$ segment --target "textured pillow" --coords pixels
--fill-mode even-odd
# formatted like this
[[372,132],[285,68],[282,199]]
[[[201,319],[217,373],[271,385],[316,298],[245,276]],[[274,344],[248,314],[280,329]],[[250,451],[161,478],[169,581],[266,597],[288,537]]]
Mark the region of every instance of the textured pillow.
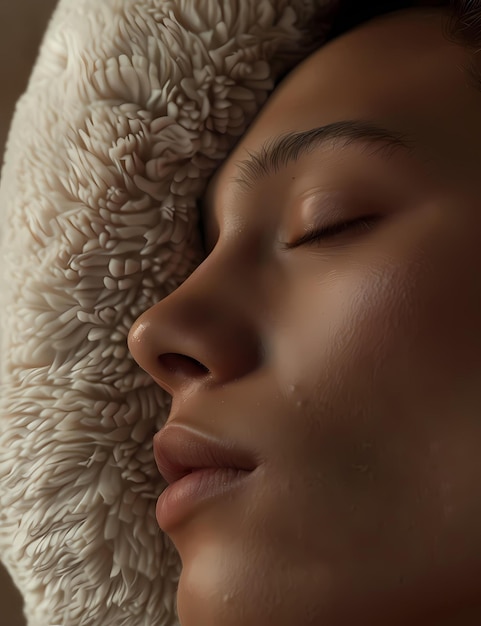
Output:
[[25,599],[25,612],[30,626],[79,625],[175,625],[175,593],[180,563],[167,537],[157,528],[154,503],[163,486],[153,459],[151,438],[166,418],[169,398],[135,365],[126,348],[127,332],[136,317],[180,284],[200,260],[196,205],[211,173],[233,147],[280,78],[322,41],[328,0],[61,0],[48,28],[28,88],[18,104],[11,129],[0,186],[1,245],[0,448],[0,555]]

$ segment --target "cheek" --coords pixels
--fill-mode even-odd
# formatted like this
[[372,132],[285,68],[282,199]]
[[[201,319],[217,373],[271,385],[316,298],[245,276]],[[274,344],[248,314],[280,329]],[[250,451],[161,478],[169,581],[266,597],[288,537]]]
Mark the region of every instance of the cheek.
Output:
[[[282,330],[277,333],[276,342],[277,353],[275,359],[281,385],[296,384],[306,388],[306,396],[322,384],[322,395],[344,396],[358,386],[364,377],[372,378],[389,355],[393,353],[393,344],[399,341],[400,320],[413,319],[412,293],[405,288],[406,280],[402,281],[384,268],[371,267],[330,270],[323,275],[313,276],[313,271],[305,273],[303,280],[296,283],[286,304]],[[354,380],[346,380],[345,374],[354,370],[356,375]]]
[[295,267],[286,284],[282,323],[275,337],[277,375],[282,386],[299,384],[305,387],[307,397],[318,387],[324,399],[331,394],[338,400],[352,394],[379,402],[385,390],[390,398],[396,394],[406,398],[440,397],[440,388],[447,392],[459,383],[464,391],[467,383],[478,383],[481,372],[481,282],[476,268],[481,267],[481,253],[477,233],[481,231],[481,218],[460,215],[455,209],[430,205],[419,209],[420,215],[402,219],[384,234],[384,241],[376,247],[354,247],[337,259],[325,260],[321,254],[311,256]]
[[[349,503],[357,503],[372,513],[371,519],[388,519],[390,509],[394,515],[385,526],[403,532],[414,524],[427,533],[441,524],[447,509],[459,512],[458,523],[465,523],[468,500],[465,495],[473,490],[481,469],[475,449],[481,447],[481,330],[481,283],[474,268],[481,267],[481,250],[471,234],[480,230],[444,216],[433,208],[414,228],[396,231],[376,253],[368,250],[324,272],[321,264],[304,267],[288,296],[282,331],[277,334],[276,364],[280,386],[292,387],[305,408],[299,430],[306,463],[332,477],[332,491],[347,513]],[[473,506],[472,513],[480,521],[479,511]]]

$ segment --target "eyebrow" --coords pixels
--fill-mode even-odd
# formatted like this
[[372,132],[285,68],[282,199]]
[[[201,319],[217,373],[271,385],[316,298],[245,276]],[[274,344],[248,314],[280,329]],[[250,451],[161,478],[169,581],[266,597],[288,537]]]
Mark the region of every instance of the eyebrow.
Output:
[[375,148],[373,153],[380,153],[389,160],[397,150],[402,150],[410,156],[414,155],[416,147],[414,140],[401,132],[387,129],[369,121],[359,120],[343,120],[300,132],[290,132],[268,140],[255,153],[247,150],[248,158],[238,162],[240,174],[232,179],[234,183],[245,189],[252,189],[266,177],[275,173],[290,163],[296,162],[303,156],[326,145],[344,147],[351,144],[362,145]]

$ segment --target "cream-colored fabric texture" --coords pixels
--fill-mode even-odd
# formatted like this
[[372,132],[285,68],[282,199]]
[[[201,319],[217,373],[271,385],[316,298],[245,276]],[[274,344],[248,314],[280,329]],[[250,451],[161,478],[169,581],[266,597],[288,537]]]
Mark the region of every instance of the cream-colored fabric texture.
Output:
[[163,486],[153,460],[152,437],[168,415],[168,398],[135,364],[127,351],[126,336],[135,318],[181,283],[200,260],[196,205],[208,178],[252,121],[279,78],[322,41],[321,21],[312,19],[327,3],[321,0],[61,0],[50,23],[26,91],[18,103],[8,141],[0,187],[0,387],[0,555],[23,596],[29,626],[164,626],[176,624],[175,593],[180,564],[174,550],[155,522],[155,501]]

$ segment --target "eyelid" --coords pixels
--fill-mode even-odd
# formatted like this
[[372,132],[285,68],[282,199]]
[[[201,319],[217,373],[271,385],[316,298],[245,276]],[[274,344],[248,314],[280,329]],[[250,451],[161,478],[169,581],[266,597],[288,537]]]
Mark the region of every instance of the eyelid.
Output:
[[318,243],[321,239],[333,239],[343,234],[347,231],[355,228],[361,230],[369,230],[373,228],[374,223],[380,220],[382,216],[378,214],[371,214],[349,220],[338,221],[322,227],[311,229],[302,236],[291,243],[282,243],[281,246],[283,250],[290,250],[305,245],[310,245]]

